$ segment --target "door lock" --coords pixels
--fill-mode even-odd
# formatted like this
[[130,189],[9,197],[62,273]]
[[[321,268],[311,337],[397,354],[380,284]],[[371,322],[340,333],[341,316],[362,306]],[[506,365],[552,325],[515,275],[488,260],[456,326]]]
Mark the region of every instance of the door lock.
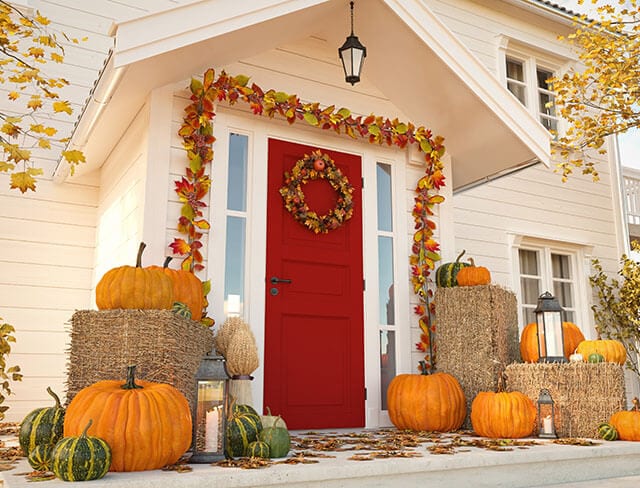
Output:
[[291,284],[293,280],[289,279],[283,279],[273,276],[275,277],[271,277],[270,280],[271,284],[281,284],[279,283],[286,284]]

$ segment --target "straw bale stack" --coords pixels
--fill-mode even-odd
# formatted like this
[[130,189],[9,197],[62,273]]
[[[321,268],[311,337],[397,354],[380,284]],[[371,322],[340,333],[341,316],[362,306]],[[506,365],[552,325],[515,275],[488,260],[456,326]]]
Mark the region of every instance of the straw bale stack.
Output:
[[625,408],[625,387],[623,366],[613,363],[596,363],[573,362],[569,363],[536,363],[514,364],[507,366],[505,373],[507,377],[507,390],[523,392],[536,403],[541,389],[548,389],[554,401],[556,414],[555,423],[557,433],[561,437],[577,437],[598,438],[598,425],[609,420],[612,414]]
[[107,379],[125,379],[126,367],[135,363],[137,378],[171,384],[184,394],[192,406],[195,399],[195,374],[202,358],[213,346],[213,335],[210,329],[197,322],[180,317],[169,310],[117,310],[82,310],[74,313],[71,320],[71,344],[68,352],[67,377],[67,403],[71,400],[79,390],[97,381]]
[[445,288],[438,288],[435,293],[435,317],[437,338],[436,343],[437,348],[436,365],[437,370],[451,374],[460,382],[467,401],[467,416],[464,427],[470,429],[470,405],[479,391],[494,391],[497,387],[500,372],[506,365],[519,360],[517,313],[517,301],[514,293],[496,285]]

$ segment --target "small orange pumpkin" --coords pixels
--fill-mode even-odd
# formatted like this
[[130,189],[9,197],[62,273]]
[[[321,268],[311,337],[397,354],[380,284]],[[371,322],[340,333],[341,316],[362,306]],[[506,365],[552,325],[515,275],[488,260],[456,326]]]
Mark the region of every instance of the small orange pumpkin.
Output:
[[593,353],[601,354],[606,362],[613,362],[621,365],[625,364],[627,356],[626,350],[623,344],[617,340],[605,339],[599,339],[595,340],[584,340],[578,344],[576,352],[587,358]]
[[64,437],[80,435],[91,418],[93,422],[88,432],[90,435],[104,439],[112,449],[111,471],[136,471],[157,469],[169,464],[174,464],[190,448],[192,437],[192,422],[189,404],[183,394],[170,385],[134,379],[135,366],[129,366],[127,373],[127,380],[105,380],[94,383],[78,392],[67,407],[64,423]]
[[173,292],[173,298],[174,302],[182,302],[191,310],[191,319],[198,322],[202,317],[205,304],[205,299],[203,291],[203,285],[200,279],[194,273],[180,269],[176,270],[168,267],[172,257],[167,256],[162,268],[155,266],[150,266],[151,269],[159,269],[171,279]]
[[535,428],[537,410],[532,400],[524,394],[518,391],[508,392],[503,391],[504,386],[502,374],[498,383],[498,392],[479,392],[472,402],[470,417],[474,431],[480,436],[492,438],[520,438],[530,436]]
[[[170,278],[164,274],[161,268],[155,267],[142,267],[142,254],[146,246],[143,241],[139,247],[135,267],[126,265],[111,269],[105,273],[96,286],[96,304],[99,310],[110,309],[170,309],[174,303],[173,292],[173,286]],[[80,431],[75,435],[81,435]]]
[[614,413],[610,418],[609,423],[615,428],[618,433],[619,439],[631,441],[640,441],[640,401],[637,397],[632,400],[633,406],[630,411],[622,411]]
[[387,391],[387,401],[390,420],[399,429],[409,429],[417,431],[434,431],[445,432],[459,429],[466,417],[466,401],[460,384],[453,376],[446,373],[439,372],[434,374],[402,374],[395,377],[391,382]]
[[457,274],[457,282],[459,286],[473,286],[486,285],[491,283],[491,275],[489,270],[485,267],[475,265],[473,258],[469,258],[470,266],[463,267]]
[[[537,323],[528,323],[522,331],[520,341],[520,351],[523,362],[537,362],[539,358],[538,350],[537,327]],[[578,346],[585,339],[583,334],[576,324],[569,322],[563,322],[564,350],[564,356],[568,359]]]

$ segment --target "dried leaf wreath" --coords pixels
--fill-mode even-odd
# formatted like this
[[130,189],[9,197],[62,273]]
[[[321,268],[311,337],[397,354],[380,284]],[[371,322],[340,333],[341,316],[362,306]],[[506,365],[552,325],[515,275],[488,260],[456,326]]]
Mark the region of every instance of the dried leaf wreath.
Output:
[[[353,188],[347,178],[335,164],[329,155],[323,154],[319,149],[297,161],[290,172],[285,172],[285,184],[279,189],[284,201],[285,207],[297,221],[316,233],[327,233],[338,228],[353,216]],[[324,215],[318,215],[315,211],[311,210],[305,200],[305,195],[301,187],[306,183],[318,179],[326,179],[337,193],[336,207]]]

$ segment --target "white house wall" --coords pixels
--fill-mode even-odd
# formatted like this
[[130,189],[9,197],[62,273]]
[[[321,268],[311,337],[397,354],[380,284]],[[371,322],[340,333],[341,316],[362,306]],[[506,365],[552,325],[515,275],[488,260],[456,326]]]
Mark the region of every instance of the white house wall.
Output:
[[52,402],[46,391],[47,385],[62,396],[64,392],[67,340],[66,324],[76,309],[88,308],[90,304],[92,271],[94,259],[95,229],[98,189],[97,177],[86,177],[61,185],[44,180],[38,182],[37,192],[23,195],[15,190],[9,190],[9,177],[0,175],[0,308],[1,321],[15,326],[16,342],[8,359],[8,365],[20,365],[25,380],[11,385],[14,393],[5,403],[11,407],[7,414],[7,421],[19,421],[36,406],[48,405]]

